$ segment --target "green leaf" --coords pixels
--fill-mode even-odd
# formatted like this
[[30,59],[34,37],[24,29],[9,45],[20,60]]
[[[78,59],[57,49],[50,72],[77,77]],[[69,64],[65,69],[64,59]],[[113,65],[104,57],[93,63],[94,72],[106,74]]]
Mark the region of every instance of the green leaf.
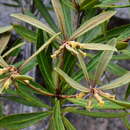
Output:
[[48,11],[48,10],[44,4],[43,4],[42,0],[34,0],[36,6],[39,11],[44,18],[51,28],[53,28],[56,32],[57,30],[57,28],[55,23],[53,19]]
[[100,89],[105,90],[107,90],[117,88],[126,84],[130,82],[130,77],[129,79],[130,75],[130,72],[127,72],[126,74],[116,79],[108,84],[101,86]]
[[5,33],[7,34],[2,34],[2,36],[0,38],[0,55],[1,55],[3,51],[4,51],[7,46],[8,43],[11,36],[11,34],[9,33]]
[[[97,65],[96,72],[95,73],[95,77],[94,81],[97,82],[99,81],[108,64],[110,61],[113,55],[113,51],[104,51],[101,56]],[[115,46],[117,41],[115,40],[117,39],[113,39],[109,41],[108,44],[113,46],[114,48]]]
[[65,126],[66,130],[76,130],[76,128],[74,128],[74,127],[71,123],[67,118],[63,116],[62,119],[63,117],[63,122]]
[[117,38],[120,42],[121,41],[125,40],[130,37],[130,32],[129,28],[127,28],[122,32],[121,33]]
[[47,117],[52,113],[47,111],[45,112],[41,112],[31,113],[17,114],[13,115],[5,116],[1,118],[0,119],[0,127],[3,128],[10,128],[14,129],[19,128],[19,129],[21,128],[25,128],[30,126],[36,123],[41,120],[42,120]]
[[103,4],[99,4],[94,7],[107,8],[125,8],[130,7],[130,5],[129,4],[125,5],[107,5]]
[[19,25],[13,25],[14,28],[17,34],[18,34],[24,39],[30,42],[35,43],[36,43],[36,33],[30,30],[23,26]]
[[19,48],[25,45],[25,42],[21,42],[23,43],[20,43],[17,45],[13,47],[1,56],[3,57],[3,58],[7,56],[14,51]]
[[[44,81],[47,86],[48,89],[49,87],[50,92],[52,92],[52,88],[56,87],[55,86],[53,82],[52,75],[52,60],[50,56],[52,54],[52,50],[50,45],[48,48],[37,55],[37,60],[39,65],[40,71],[44,80]],[[38,50],[43,44],[43,41],[46,41],[45,36],[44,38],[42,30],[39,30],[37,36],[37,43],[36,45]]]
[[[98,61],[100,56],[102,53],[103,52],[100,52],[94,56],[89,62],[87,65],[87,71],[90,72],[94,69],[97,64]],[[83,75],[82,71],[77,71],[79,72],[74,73],[73,78],[74,79],[77,81],[81,81],[83,79]]]
[[123,74],[127,73],[127,70],[126,69],[122,67],[117,64],[111,63],[109,63],[107,69],[108,71],[115,75],[120,76],[125,75]]
[[73,8],[72,2],[68,0],[67,1],[61,0],[61,3],[64,16],[66,26],[67,34],[70,36],[72,34],[73,30],[73,22],[72,15],[72,11],[71,11]]
[[114,100],[106,97],[105,98],[118,105],[125,107],[126,109],[130,109],[130,102],[122,101],[114,99]]
[[57,34],[49,27],[44,24],[38,20],[32,17],[26,15],[20,14],[11,14],[11,16],[23,21],[28,23],[38,28],[43,30],[43,31],[47,32],[52,35],[53,35]]
[[[130,24],[127,25],[123,25],[119,27],[116,27],[107,31],[106,34],[108,34],[104,36],[104,34],[99,35],[98,37],[91,41],[92,42],[99,42],[97,43],[105,42],[113,38],[114,37],[118,38],[117,37],[119,38],[122,34],[122,37],[125,36],[126,32],[125,33],[126,28],[128,30],[130,28]],[[123,39],[125,40],[124,37]]]
[[[35,58],[32,60],[26,65],[25,66],[21,71],[21,74],[25,74],[31,70],[38,64],[36,59]],[[22,63],[20,65],[24,63],[24,61],[22,61]]]
[[117,113],[113,112],[90,112],[86,110],[71,110],[70,112],[77,114],[84,115],[84,116],[88,116],[96,118],[119,118],[124,117],[128,114],[125,112],[115,112]]
[[40,108],[38,107],[42,108],[44,106],[38,105],[36,103],[28,101],[21,97],[17,96],[5,96],[2,98],[5,98],[11,101],[19,103],[27,106],[37,107]]
[[[17,94],[23,99],[24,99],[26,103],[30,102],[29,103],[33,105],[31,106],[42,107],[48,108],[50,107],[46,104],[43,103],[45,102],[43,102],[39,99],[33,94],[29,93],[25,91],[23,90],[25,89],[19,88],[17,90]],[[14,101],[19,101],[17,100],[16,100]]]
[[60,104],[59,100],[57,100],[54,108],[54,122],[56,130],[65,130],[64,125],[62,119],[61,112],[60,108],[61,110],[60,105]]
[[126,91],[125,96],[125,100],[127,100],[130,94],[130,82],[129,84]]
[[55,13],[59,24],[60,31],[63,33],[65,39],[67,37],[67,33],[66,29],[65,20],[62,8],[60,0],[51,0]]
[[107,11],[105,12],[104,12],[94,17],[87,21],[82,25],[74,32],[70,38],[71,40],[74,39],[75,39],[82,35],[88,31],[92,29],[102,23],[111,18],[116,12],[114,11]]
[[83,86],[79,84],[79,83],[75,81],[64,72],[60,69],[59,68],[55,68],[55,71],[68,83],[71,87],[77,89],[75,90],[79,90],[83,92],[88,92],[89,90]]
[[20,67],[19,69],[22,70],[25,65],[27,64],[36,56],[47,47],[48,47],[48,46],[57,36],[61,34],[62,33],[58,33],[53,36],[40,47],[34,54],[24,61],[24,62]]
[[88,1],[84,0],[80,5],[80,10],[84,10],[92,7],[97,3],[97,0],[88,0],[90,1],[86,0]]
[[[98,44],[94,43],[87,43],[89,44],[85,43],[83,44],[81,44],[83,49],[94,50],[108,50],[117,51],[117,50],[114,46],[110,45],[103,44],[97,43]],[[113,38],[113,40],[114,40],[114,39]]]
[[[96,100],[93,100],[93,109],[97,109],[101,110],[99,109],[104,110],[120,110],[125,109],[125,106],[119,105],[110,101],[105,101],[104,105],[102,106],[100,106]],[[75,98],[77,99],[73,98],[67,98],[67,100],[75,104],[79,104],[78,105],[83,107],[86,108],[88,100],[81,99]]]
[[49,121],[49,125],[47,129],[48,130],[56,130],[55,126],[54,122],[55,124],[54,119],[54,117],[52,116]]
[[77,57],[78,59],[83,72],[86,79],[87,80],[89,81],[89,74],[88,74],[86,66],[82,56],[80,53],[80,51],[77,55]]
[[10,31],[13,29],[13,26],[9,25],[9,26],[0,27],[0,34]]
[[32,92],[36,94],[40,94],[46,96],[46,95],[49,96],[47,95],[52,96],[53,96],[55,95],[49,92],[48,91],[48,90],[44,88],[44,87],[39,84],[35,82],[31,81],[29,83],[25,82],[17,81],[19,84],[19,82],[23,84],[24,84],[24,85],[26,89],[23,91],[27,91],[27,88],[31,89],[31,92],[29,90],[29,93],[32,93]]

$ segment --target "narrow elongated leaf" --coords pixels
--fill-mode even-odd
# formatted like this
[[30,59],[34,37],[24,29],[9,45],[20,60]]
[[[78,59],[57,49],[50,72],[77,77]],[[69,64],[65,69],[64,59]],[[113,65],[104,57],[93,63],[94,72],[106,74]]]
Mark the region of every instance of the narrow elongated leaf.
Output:
[[93,40],[90,42],[99,42],[97,43],[105,42],[113,38],[113,37],[117,37],[119,41],[119,37],[121,39],[122,36],[122,40],[125,40],[127,36],[128,39],[129,34],[129,32],[127,32],[128,34],[125,38],[124,36],[126,35],[126,28],[128,30],[130,28],[130,24],[127,25],[123,25],[119,27],[114,27],[116,28],[111,29],[106,32],[107,34],[105,37],[104,34],[102,34],[97,37]]
[[66,29],[64,16],[63,11],[61,5],[60,0],[51,0],[53,7],[55,11],[56,17],[57,15],[57,19],[59,24],[60,30],[63,34],[66,39],[67,34]]
[[14,47],[13,47],[5,53],[4,53],[2,57],[3,57],[3,58],[7,56],[15,50],[25,45],[25,42],[21,42],[23,43],[20,43]]
[[116,38],[120,41],[121,41],[125,40],[130,37],[130,32],[129,28],[127,28]]
[[56,32],[57,29],[56,25],[53,19],[48,11],[48,10],[44,4],[43,4],[42,0],[34,0],[36,6],[41,14],[44,18],[51,28],[53,28]]
[[76,128],[74,128],[74,127],[71,123],[66,117],[62,117],[63,119],[63,120],[66,130],[76,130]]
[[18,34],[24,39],[32,43],[36,43],[36,33],[30,30],[23,26],[19,25],[13,25],[14,28],[17,34]]
[[[21,71],[21,74],[25,74],[31,70],[38,64],[36,59],[35,58],[26,65],[25,66]],[[16,66],[18,67],[24,63],[24,61],[22,61],[20,65]]]
[[129,98],[130,92],[130,82],[129,84],[126,91],[125,96],[125,100],[127,100],[128,96]]
[[56,102],[56,104],[54,110],[54,121],[56,130],[65,130],[64,125],[62,119],[60,107],[60,103],[58,99]]
[[0,27],[0,34],[4,33],[8,31],[11,31],[13,28],[13,26],[9,25],[10,26]]
[[[96,70],[95,75],[95,80],[94,78],[95,82],[98,82],[100,79],[107,66],[111,59],[113,54],[113,51],[104,51],[99,60]],[[114,48],[116,44],[116,39],[113,39],[109,41],[108,44],[113,46]]]
[[71,110],[73,111],[69,111],[76,114],[85,115],[83,116],[88,116],[96,118],[119,118],[124,117],[128,114],[125,112],[115,112],[117,113],[113,112],[90,112],[86,110]]
[[[52,58],[49,56],[52,54],[52,50],[50,45],[48,48],[40,53],[39,54],[37,57],[37,62],[38,60],[40,70],[45,83],[46,86],[47,84],[47,88],[48,88],[50,92],[52,92],[52,88],[56,87],[55,86],[53,82],[52,75]],[[36,46],[38,50],[43,44],[43,41],[46,41],[45,37],[43,36],[43,32],[42,30],[38,30],[37,37],[37,42]]]
[[55,125],[54,119],[53,115],[50,119],[48,128],[46,129],[49,130],[56,130]]
[[5,33],[7,34],[3,34],[0,39],[0,55],[2,53],[7,46],[8,43],[11,36],[10,33]]
[[[97,64],[98,61],[100,56],[101,56],[102,52],[99,52],[98,54],[91,59],[87,66],[87,71],[90,72],[94,69]],[[73,79],[75,79],[77,81],[81,81],[83,79],[83,75],[82,71],[80,71],[75,73],[74,72]]]
[[118,105],[125,107],[126,109],[130,109],[130,102],[122,101],[114,99],[114,100],[106,97],[105,98]]
[[[43,106],[42,104],[42,106],[37,104],[37,103],[32,102],[28,101],[21,97],[17,96],[6,96],[2,97],[5,98],[11,101],[19,103],[27,106],[37,107],[40,108],[38,107],[42,108]],[[44,105],[44,107],[45,107],[45,106]]]
[[[96,100],[93,100],[93,108],[96,109],[109,110],[120,110],[125,109],[125,107],[121,105],[119,105],[110,101],[105,101],[105,104],[102,106],[99,105]],[[80,99],[71,98],[67,98],[67,100],[75,104],[79,104],[78,105],[83,107],[86,108],[88,100]]]
[[89,74],[88,74],[86,66],[82,56],[81,57],[80,51],[77,55],[79,62],[83,72],[86,79],[87,80],[89,81]]
[[64,72],[60,69],[59,68],[55,68],[55,71],[68,83],[71,87],[84,92],[88,92],[89,90],[83,86],[79,84],[79,83],[75,81]]
[[87,9],[92,7],[93,6],[97,3],[99,2],[97,0],[93,0],[87,1],[89,0],[82,2],[80,6],[80,10],[85,10],[87,7]]
[[107,69],[108,71],[115,75],[120,76],[121,76],[127,73],[127,70],[126,69],[122,67],[117,64],[111,63],[109,63]]
[[82,44],[82,46],[84,49],[97,50],[110,50],[117,51],[117,50],[114,46],[103,44],[101,44],[97,43],[99,44],[93,43],[86,44],[88,43],[84,44]]
[[68,0],[67,1],[61,0],[61,4],[64,16],[66,26],[67,34],[70,36],[72,34],[73,30],[73,23],[72,14],[72,10],[73,6],[72,8],[72,2]]
[[108,12],[104,12],[94,17],[87,21],[82,25],[74,32],[70,38],[71,39],[75,39],[82,35],[93,28],[104,22],[112,17],[116,12],[114,11],[106,11]]
[[0,66],[3,67],[7,67],[8,65],[2,57],[1,55],[0,58]]
[[36,56],[48,46],[57,36],[61,34],[62,33],[58,33],[53,36],[44,44],[30,57],[26,60],[25,61],[23,65],[20,65],[22,66],[18,69],[22,70],[25,65],[27,64]]
[[130,72],[127,72],[126,74],[116,79],[108,84],[101,86],[100,89],[105,90],[107,90],[117,88],[126,84],[130,82]]
[[0,119],[0,128],[13,128],[11,129],[20,128],[18,129],[22,128],[25,128],[30,126],[47,117],[52,113],[47,111],[45,112],[39,112],[33,113],[17,114],[13,115],[5,116],[1,118]]
[[12,14],[11,16],[23,21],[28,23],[40,29],[45,30],[43,31],[50,33],[48,34],[55,35],[56,34],[52,29],[38,20],[29,16],[21,14]]
[[28,92],[24,91],[21,89],[17,89],[17,91],[18,95],[19,95],[24,99],[25,99],[26,102],[30,102],[30,104],[31,104],[38,107],[43,107],[48,108],[50,107],[46,104],[45,104],[41,101],[35,96],[32,94],[28,94]]
[[123,8],[130,7],[130,5],[129,4],[123,5],[118,5],[114,4],[116,5],[112,4],[105,4],[107,5],[103,4],[97,4],[99,5],[95,5],[95,7],[106,8]]

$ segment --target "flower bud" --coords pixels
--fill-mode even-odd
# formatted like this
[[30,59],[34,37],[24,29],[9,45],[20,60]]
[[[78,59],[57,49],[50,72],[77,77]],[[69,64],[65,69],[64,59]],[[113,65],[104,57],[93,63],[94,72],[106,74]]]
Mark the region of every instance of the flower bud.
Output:
[[104,105],[104,101],[103,101],[101,96],[100,96],[96,93],[95,92],[94,96],[99,103],[100,106],[103,106]]
[[80,92],[80,93],[76,95],[76,98],[80,98],[80,99],[84,97],[86,94],[84,92]]

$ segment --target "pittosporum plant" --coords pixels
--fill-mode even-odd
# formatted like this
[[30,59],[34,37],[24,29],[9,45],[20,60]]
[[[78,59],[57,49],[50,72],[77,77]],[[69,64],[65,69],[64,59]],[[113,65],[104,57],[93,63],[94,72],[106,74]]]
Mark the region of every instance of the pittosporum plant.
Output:
[[[128,43],[128,39],[130,35],[129,29],[130,25],[126,25],[109,30],[107,28],[110,18],[117,13],[112,9],[119,6],[114,5],[112,1],[80,0],[65,0],[51,0],[52,5],[57,19],[55,24],[55,18],[53,19],[47,7],[39,0],[34,0],[36,6],[47,23],[47,25],[36,19],[35,17],[23,14],[11,14],[11,16],[27,23],[37,28],[37,31],[32,31],[21,25],[16,25],[16,24],[9,26],[0,28],[1,39],[0,40],[0,85],[0,98],[5,98],[29,106],[44,108],[46,108],[46,111],[11,115],[5,115],[0,113],[0,128],[18,129],[27,127],[43,119],[48,118],[48,130],[75,130],[75,128],[66,117],[67,113],[74,113],[92,117],[103,118],[119,118],[123,120],[127,128],[130,129],[130,125],[128,122],[128,116],[130,113],[126,110],[130,109],[130,102],[126,101],[129,94],[130,87],[128,87],[125,98],[121,100],[113,91],[115,88],[122,87],[130,82],[130,72],[124,68],[115,63],[115,61],[129,59],[130,55]],[[16,41],[14,46],[8,50],[6,48],[11,35],[10,30],[15,30],[23,39],[32,43],[36,46],[36,52],[24,61],[14,62],[9,61],[9,56],[18,56],[20,52],[20,48],[25,45],[26,42]],[[41,84],[31,77],[25,74],[35,66],[39,67],[42,76],[37,78],[43,79],[44,85]],[[36,96],[39,95],[49,97],[51,103],[49,105],[40,100],[40,98]],[[106,74],[108,72],[118,76],[115,80],[108,82]],[[101,110],[113,110],[113,112],[106,111],[105,112]],[[82,80],[84,80],[86,84],[82,85]],[[112,91],[106,91],[111,89]]]

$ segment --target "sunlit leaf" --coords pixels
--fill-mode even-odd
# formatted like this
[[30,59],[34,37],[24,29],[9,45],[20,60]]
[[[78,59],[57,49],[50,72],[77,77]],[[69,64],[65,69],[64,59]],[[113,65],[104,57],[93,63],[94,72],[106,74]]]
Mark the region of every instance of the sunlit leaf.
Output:
[[104,12],[94,17],[87,21],[82,25],[74,32],[70,38],[71,39],[75,39],[82,35],[88,31],[92,29],[102,23],[111,18],[116,12],[114,11],[108,11]]
[[7,34],[3,34],[0,38],[0,55],[2,53],[7,46],[8,43],[11,36],[11,34],[9,33],[5,33]]
[[85,43],[87,44],[82,44],[82,45],[84,49],[97,50],[110,50],[117,51],[117,50],[114,46],[110,45],[103,44],[97,43],[99,44],[93,43],[87,43],[89,44]]
[[71,87],[84,92],[88,92],[89,90],[83,86],[79,84],[79,83],[75,81],[64,72],[60,69],[59,68],[55,68],[55,71],[68,83]]
[[77,57],[78,59],[83,72],[86,79],[87,80],[89,81],[89,74],[88,74],[86,66],[82,56],[80,53],[80,51],[77,55]]
[[122,86],[130,82],[130,72],[127,72],[126,74],[116,79],[108,84],[101,86],[100,89],[105,90],[107,90],[117,88]]
[[11,16],[23,21],[28,23],[38,28],[43,30],[43,31],[47,32],[52,35],[55,35],[56,34],[51,28],[44,24],[40,21],[32,17],[26,15],[20,14],[12,14]]
[[51,0],[52,4],[56,14],[59,25],[60,29],[66,39],[66,37],[67,35],[65,21],[63,11],[61,5],[60,0]]
[[[97,82],[99,81],[102,75],[106,68],[112,57],[113,53],[113,51],[104,51],[101,56],[97,65],[96,72],[95,73],[95,77],[94,81]],[[113,46],[114,48],[115,46],[117,41],[115,40],[117,39],[113,39],[109,41],[108,44]]]
[[9,25],[9,26],[0,27],[0,34],[10,31],[13,29],[13,26]]
[[21,42],[23,43],[20,43],[14,47],[13,47],[1,56],[3,57],[3,58],[7,56],[15,50],[25,45],[25,42]]

